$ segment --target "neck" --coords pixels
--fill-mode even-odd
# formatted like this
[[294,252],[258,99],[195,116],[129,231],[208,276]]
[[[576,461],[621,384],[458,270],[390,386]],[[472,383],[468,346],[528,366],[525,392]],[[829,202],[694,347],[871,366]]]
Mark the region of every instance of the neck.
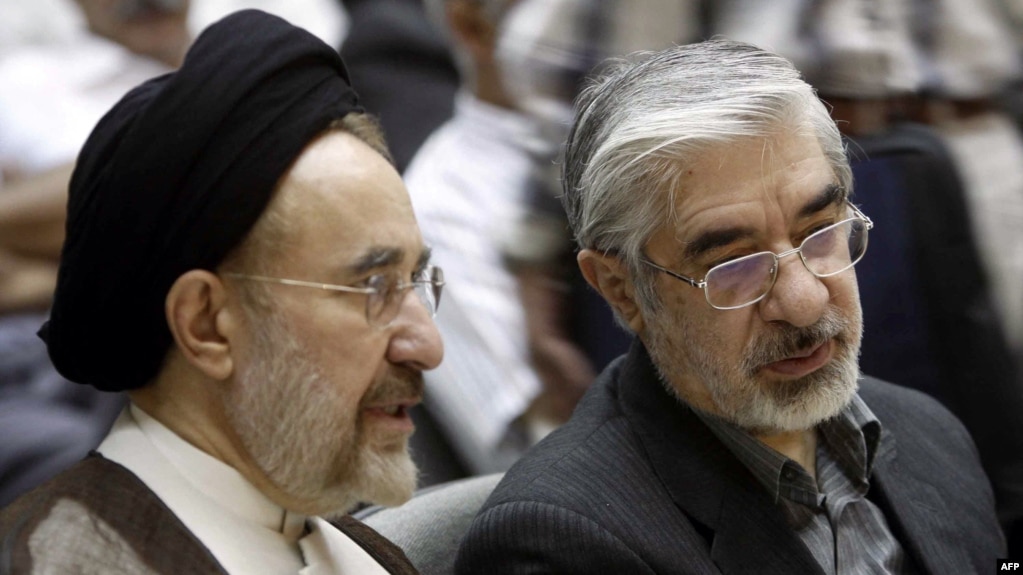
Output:
[[290,511],[314,514],[303,501],[298,500],[283,491],[271,481],[257,463],[249,454],[234,431],[222,407],[224,398],[212,390],[217,386],[233,385],[233,382],[207,380],[190,371],[180,358],[172,356],[167,361],[164,369],[151,384],[127,393],[133,403],[191,445],[234,468],[251,484],[276,504]]
[[816,480],[816,448],[817,436],[815,428],[807,430],[774,434],[763,434],[753,436],[758,440],[778,452],[793,460],[804,468],[812,477]]
[[475,67],[474,88],[473,93],[480,100],[496,106],[508,109],[515,109],[512,101],[508,96],[503,86],[503,80],[499,69],[496,64],[484,64],[479,64]]

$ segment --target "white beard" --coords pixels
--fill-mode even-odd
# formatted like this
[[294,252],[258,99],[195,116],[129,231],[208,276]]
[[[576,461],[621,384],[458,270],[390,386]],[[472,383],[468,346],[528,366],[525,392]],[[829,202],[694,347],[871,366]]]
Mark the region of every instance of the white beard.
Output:
[[[225,393],[224,400],[226,415],[245,448],[269,479],[286,494],[303,503],[302,508],[291,510],[311,515],[331,516],[342,515],[361,502],[397,505],[409,500],[417,484],[417,470],[408,453],[406,435],[373,444],[360,427],[361,405],[339,405],[334,386],[308,357],[294,335],[275,313],[253,322],[257,331],[253,361],[240,370],[239,378]],[[416,384],[405,377],[394,376],[377,383],[366,392],[366,398],[383,389]]]

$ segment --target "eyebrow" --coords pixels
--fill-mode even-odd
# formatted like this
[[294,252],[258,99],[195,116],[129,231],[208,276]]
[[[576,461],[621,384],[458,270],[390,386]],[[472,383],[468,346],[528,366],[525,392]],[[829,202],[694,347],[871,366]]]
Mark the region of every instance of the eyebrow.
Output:
[[754,234],[754,230],[749,227],[733,227],[728,228],[704,232],[692,241],[687,243],[683,255],[684,259],[693,259],[707,252],[719,247],[727,245],[743,237],[747,237]]
[[[716,248],[728,245],[736,240],[754,235],[757,231],[748,226],[737,226],[728,228],[707,231],[698,236],[693,241],[687,243],[683,255],[683,259],[693,259]],[[837,184],[829,184],[822,189],[820,193],[801,207],[798,213],[798,217],[803,218],[816,214],[832,206],[844,203],[847,197],[847,191],[844,187]]]
[[[392,266],[401,263],[405,258],[405,251],[399,248],[387,247],[373,247],[349,266],[349,270],[355,275],[360,275],[381,268]],[[432,253],[431,247],[424,247],[417,260],[416,269],[423,269],[431,259]]]
[[417,261],[416,268],[417,271],[424,269],[429,263],[432,257],[432,247],[427,246],[423,248]]
[[814,198],[808,202],[800,209],[799,218],[810,216],[818,213],[830,207],[843,204],[846,200],[848,195],[846,188],[837,184],[829,184]]

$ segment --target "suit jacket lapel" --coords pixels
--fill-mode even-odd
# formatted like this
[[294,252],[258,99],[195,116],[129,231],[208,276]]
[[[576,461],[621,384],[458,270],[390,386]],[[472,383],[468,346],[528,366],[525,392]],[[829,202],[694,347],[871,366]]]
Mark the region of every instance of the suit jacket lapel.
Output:
[[892,530],[906,552],[923,572],[936,574],[947,573],[966,573],[972,570],[971,561],[959,546],[950,546],[946,542],[958,540],[961,536],[947,519],[941,507],[941,497],[936,488],[927,482],[914,480],[902,468],[893,440],[889,439],[893,447],[877,454],[871,480],[872,485],[868,497],[882,508]]
[[645,349],[637,341],[633,346],[619,379],[623,410],[637,432],[657,475],[675,503],[709,538],[712,558],[725,574],[759,574],[823,573],[820,567],[786,522],[782,514],[763,487],[694,414],[664,389]]

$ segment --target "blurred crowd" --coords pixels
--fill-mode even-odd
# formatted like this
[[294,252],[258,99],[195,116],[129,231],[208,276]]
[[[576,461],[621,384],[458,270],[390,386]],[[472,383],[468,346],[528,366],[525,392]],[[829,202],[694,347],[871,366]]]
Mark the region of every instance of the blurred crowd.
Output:
[[263,0],[39,0],[0,7],[0,196],[0,436],[0,505],[89,452],[103,436],[124,400],[66,382],[54,371],[35,332],[47,314],[62,239],[65,192],[78,150],[92,127],[122,94],[145,79],[176,68],[194,35],[207,23],[239,7],[257,7],[282,15],[338,47],[367,109],[379,116],[409,190],[423,235],[446,274],[445,301],[436,318],[447,349],[442,367],[426,374],[427,394],[413,441],[424,484],[507,469],[526,449],[564,421],[596,373],[629,344],[603,302],[580,280],[558,195],[558,152],[571,118],[573,96],[605,59],[721,36],[760,45],[793,60],[832,110],[855,161],[854,201],[880,225],[858,275],[865,313],[863,372],[934,394],[962,419],[976,439],[1010,533],[1010,549],[1020,550],[1018,525],[1023,518],[1023,299],[1023,0]]

